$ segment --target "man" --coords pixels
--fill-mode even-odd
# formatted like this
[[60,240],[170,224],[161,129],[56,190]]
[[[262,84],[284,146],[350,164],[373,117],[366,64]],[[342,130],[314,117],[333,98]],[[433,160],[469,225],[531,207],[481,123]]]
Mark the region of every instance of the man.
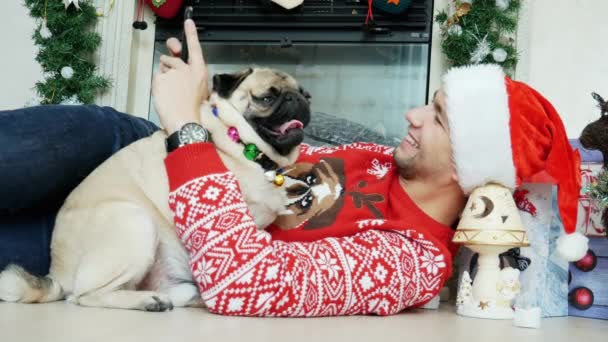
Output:
[[[396,149],[368,144],[357,144],[329,149],[305,148],[294,172],[288,174],[294,183],[303,182],[304,192],[314,195],[309,201],[298,197],[299,192],[292,188],[290,211],[270,228],[271,235],[257,232],[248,216],[234,177],[223,167],[213,148],[204,143],[186,145],[171,153],[166,162],[171,189],[170,204],[175,213],[177,231],[191,255],[192,270],[209,310],[224,314],[290,316],[308,316],[373,313],[384,315],[398,312],[405,308],[420,306],[435,296],[451,273],[451,258],[454,247],[450,242],[453,232],[450,228],[464,207],[466,194],[472,186],[496,179],[491,175],[483,174],[476,179],[468,174],[471,169],[485,165],[474,157],[471,165],[462,165],[462,143],[452,145],[464,130],[453,131],[459,122],[452,114],[462,107],[459,101],[475,103],[470,94],[459,95],[452,85],[456,82],[446,82],[445,90],[438,91],[431,105],[410,111],[405,118],[411,123],[408,135]],[[172,134],[188,122],[197,122],[199,104],[208,96],[206,67],[193,23],[189,20],[185,25],[191,54],[188,65],[176,57],[161,56],[161,74],[155,76],[153,87],[156,107],[164,126]],[[168,47],[176,56],[181,48],[176,40],[169,40]],[[43,170],[25,176],[39,181],[43,177]],[[571,158],[572,151],[560,145],[561,154]],[[319,189],[328,189],[330,185],[334,188],[333,198]],[[550,150],[552,138],[543,142],[545,150]],[[571,182],[576,175],[567,173],[564,182]],[[27,111],[11,112],[16,120]],[[89,115],[88,108],[82,108],[82,115]],[[27,120],[21,119],[19,127],[28,124]],[[30,111],[42,112],[45,108],[39,107]],[[219,175],[211,178],[199,177],[209,174]],[[66,108],[54,107],[60,114]],[[115,142],[112,147],[120,147],[123,143]],[[84,156],[87,151],[81,151],[77,155]],[[564,128],[557,125],[558,134]],[[576,160],[569,158],[571,167]]]
[[[287,174],[300,189],[289,191],[291,203],[268,233],[257,231],[240,193],[234,176],[226,169],[210,144],[203,142],[186,145],[168,155],[166,164],[171,190],[169,203],[175,214],[176,229],[190,254],[192,271],[208,309],[219,314],[258,316],[317,316],[373,313],[383,315],[396,313],[406,308],[420,306],[436,295],[451,272],[451,228],[464,206],[466,193],[489,182],[497,182],[512,188],[544,170],[558,182],[560,209],[567,234],[557,242],[560,253],[573,261],[586,251],[586,238],[574,233],[578,192],[580,188],[579,159],[568,144],[562,123],[552,106],[539,94],[524,84],[507,79],[497,65],[451,70],[444,79],[444,90],[437,91],[431,105],[412,110],[405,115],[410,125],[407,136],[396,149],[369,144],[355,144],[333,148],[303,148],[297,165]],[[199,85],[198,95],[208,96],[205,65],[193,22],[186,22],[187,41],[191,54],[187,64],[176,57],[161,56],[162,70],[153,81],[153,91],[161,120],[171,135],[186,123],[198,123],[198,99],[181,96],[180,84]],[[176,56],[181,49],[177,41],[169,41],[169,48]]]

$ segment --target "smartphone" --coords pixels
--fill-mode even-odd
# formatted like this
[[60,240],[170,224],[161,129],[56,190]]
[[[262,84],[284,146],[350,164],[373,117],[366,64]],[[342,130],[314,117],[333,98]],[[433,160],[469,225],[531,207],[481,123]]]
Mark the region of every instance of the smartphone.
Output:
[[[182,46],[181,57],[183,61],[187,63],[188,61],[189,54],[187,41],[185,31],[182,31],[182,37],[181,42]],[[193,11],[193,7],[191,6],[186,6],[184,12],[184,21],[188,19],[192,19]]]

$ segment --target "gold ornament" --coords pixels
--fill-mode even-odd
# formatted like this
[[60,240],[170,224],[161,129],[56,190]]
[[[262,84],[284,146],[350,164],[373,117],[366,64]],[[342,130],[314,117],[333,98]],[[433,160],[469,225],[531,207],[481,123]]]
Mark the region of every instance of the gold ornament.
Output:
[[466,15],[470,12],[471,8],[471,3],[461,3],[458,7],[456,11],[447,21],[447,26],[449,27],[459,22],[460,18]]
[[284,183],[284,176],[282,174],[278,174],[275,176],[274,183],[274,184],[278,186],[282,186]]

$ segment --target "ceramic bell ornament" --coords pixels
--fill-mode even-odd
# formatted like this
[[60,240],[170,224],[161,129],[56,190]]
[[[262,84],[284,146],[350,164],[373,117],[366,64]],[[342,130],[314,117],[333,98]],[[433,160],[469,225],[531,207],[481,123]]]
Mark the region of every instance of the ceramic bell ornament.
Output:
[[508,267],[501,270],[499,266],[499,255],[511,248],[529,246],[527,235],[523,227],[519,213],[510,190],[503,186],[496,184],[489,184],[475,189],[470,196],[453,239],[454,243],[462,244],[478,254],[478,269],[475,277],[472,281],[467,271],[463,275],[458,293],[457,304],[457,313],[464,316],[494,319],[512,319],[515,315],[511,304],[520,290],[519,275],[519,270]]

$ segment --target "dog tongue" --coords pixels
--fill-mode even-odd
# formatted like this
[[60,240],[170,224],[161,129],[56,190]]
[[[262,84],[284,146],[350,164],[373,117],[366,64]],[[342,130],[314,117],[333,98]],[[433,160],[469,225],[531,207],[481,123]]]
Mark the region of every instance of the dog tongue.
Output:
[[274,127],[274,130],[281,134],[281,135],[285,135],[288,131],[292,129],[303,128],[303,125],[304,126],[302,122],[298,120],[291,120],[287,122],[286,122],[279,126]]

